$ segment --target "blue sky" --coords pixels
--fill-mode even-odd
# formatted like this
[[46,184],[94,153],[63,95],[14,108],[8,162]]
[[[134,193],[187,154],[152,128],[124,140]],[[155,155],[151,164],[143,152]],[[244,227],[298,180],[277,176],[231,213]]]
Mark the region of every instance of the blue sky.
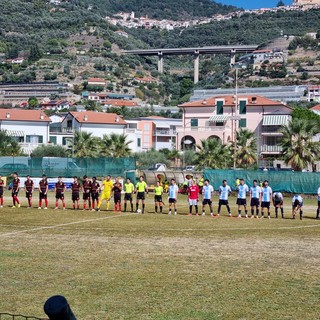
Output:
[[[278,0],[216,0],[216,2],[219,2],[225,4],[232,5],[246,9],[252,9],[274,7],[278,4]],[[293,0],[283,0],[283,2],[287,5],[292,4]]]

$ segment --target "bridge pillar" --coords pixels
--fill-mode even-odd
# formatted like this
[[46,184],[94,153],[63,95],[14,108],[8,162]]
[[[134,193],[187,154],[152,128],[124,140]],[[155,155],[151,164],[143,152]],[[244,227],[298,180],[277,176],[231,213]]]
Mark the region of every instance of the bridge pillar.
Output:
[[233,48],[230,53],[230,64],[231,66],[235,64],[236,62],[236,52]]
[[194,84],[197,84],[199,81],[199,51],[195,51],[194,54]]
[[161,75],[163,72],[163,54],[162,52],[158,52],[158,71]]

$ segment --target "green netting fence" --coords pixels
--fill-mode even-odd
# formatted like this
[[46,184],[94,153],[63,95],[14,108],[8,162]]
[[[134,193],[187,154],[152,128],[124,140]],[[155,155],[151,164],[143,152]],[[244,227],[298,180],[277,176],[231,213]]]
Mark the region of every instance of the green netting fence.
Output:
[[280,171],[257,171],[235,170],[204,170],[204,178],[209,179],[215,190],[217,190],[221,184],[222,180],[226,179],[231,188],[235,190],[235,182],[236,178],[243,178],[248,186],[252,186],[253,180],[261,181],[268,180],[269,184],[273,191],[277,191],[290,193],[309,194],[316,194],[317,190],[320,186],[320,173],[314,172],[302,172]]
[[0,175],[4,176],[8,176],[15,172],[16,172],[21,176],[29,175],[33,177],[39,177],[43,174],[46,174],[48,178],[54,178],[59,176],[68,177],[88,175],[90,177],[94,176],[101,177],[109,174],[113,176],[113,177],[118,176],[126,177],[127,176],[136,169],[136,163],[135,158],[65,158],[47,157],[41,158],[19,157],[0,157]]

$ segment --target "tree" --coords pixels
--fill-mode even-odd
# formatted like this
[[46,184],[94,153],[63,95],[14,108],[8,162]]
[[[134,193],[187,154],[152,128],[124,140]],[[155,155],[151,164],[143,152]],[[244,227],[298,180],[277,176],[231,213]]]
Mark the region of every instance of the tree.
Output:
[[28,101],[28,106],[33,109],[37,107],[38,107],[39,103],[37,98],[33,96],[29,98]]
[[76,131],[74,135],[74,139],[73,143],[74,147],[72,146],[72,139],[68,146],[68,154],[72,156],[72,149],[74,148],[74,157],[93,158],[98,157],[100,153],[101,147],[101,141],[99,138],[95,137],[92,136],[92,133]]
[[36,44],[32,46],[31,45],[29,57],[29,61],[32,62],[38,61],[42,57],[42,53],[39,48],[37,44]]
[[127,139],[127,135],[123,134],[117,134],[113,133],[109,135],[103,135],[102,142],[102,149],[101,154],[106,157],[120,158],[129,157],[131,154],[131,150],[129,146],[132,141],[128,141]]
[[237,144],[236,156],[237,164],[241,167],[246,168],[251,167],[256,164],[257,160],[257,143],[255,133],[247,129],[242,128],[237,132],[236,136]]
[[281,0],[279,2],[278,0],[277,7],[280,7],[285,6],[284,2]]
[[201,169],[205,168],[220,169],[229,167],[230,163],[230,158],[232,161],[232,157],[228,148],[227,145],[223,144],[220,139],[210,138],[205,140],[201,140],[201,144],[196,146],[197,150],[195,160],[195,165]]
[[56,145],[42,145],[33,150],[33,151],[30,156],[34,158],[53,157],[67,157],[67,151],[64,147]]
[[22,151],[20,146],[16,140],[14,140],[14,138],[8,135],[6,131],[4,130],[5,131],[0,131],[0,156],[18,156],[22,154]]
[[309,165],[313,165],[318,158],[320,151],[320,143],[312,140],[314,136],[319,132],[319,124],[313,120],[297,119],[293,119],[287,126],[283,126],[281,130],[283,134],[281,145],[283,149],[282,153],[285,163],[289,165],[296,171],[300,171],[304,169]]
[[142,169],[147,169],[156,163],[163,163],[167,165],[167,167],[170,163],[164,154],[154,149],[150,150],[146,151],[148,152],[139,152],[134,154],[134,158],[135,157],[137,162],[137,166]]

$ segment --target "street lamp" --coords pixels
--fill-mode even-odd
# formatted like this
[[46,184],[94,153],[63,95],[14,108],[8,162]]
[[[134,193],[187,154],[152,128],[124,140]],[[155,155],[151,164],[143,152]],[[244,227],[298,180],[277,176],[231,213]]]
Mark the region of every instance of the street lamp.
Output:
[[182,168],[186,167],[185,166],[185,151],[186,145],[188,145],[192,144],[192,141],[188,139],[186,141],[185,137],[185,133],[186,125],[191,124],[191,121],[190,121],[186,123],[184,123],[183,128],[183,159]]

